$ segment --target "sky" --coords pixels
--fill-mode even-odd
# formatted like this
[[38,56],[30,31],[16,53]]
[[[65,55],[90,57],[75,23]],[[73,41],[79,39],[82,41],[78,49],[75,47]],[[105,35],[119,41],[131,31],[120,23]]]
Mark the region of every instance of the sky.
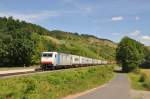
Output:
[[125,36],[128,36],[141,42],[146,45],[150,45],[150,0],[0,0],[0,17],[6,16],[7,17],[12,16],[16,19],[25,20],[25,21],[40,25],[49,30],[60,30],[70,32],[76,32],[80,34],[88,34],[97,36],[100,38],[104,38],[109,39],[113,41],[118,42]]

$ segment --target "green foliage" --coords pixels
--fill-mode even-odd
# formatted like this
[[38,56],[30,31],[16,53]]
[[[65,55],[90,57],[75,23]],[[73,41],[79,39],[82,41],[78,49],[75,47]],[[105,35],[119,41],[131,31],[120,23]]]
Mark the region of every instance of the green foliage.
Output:
[[30,99],[60,99],[70,94],[74,94],[78,92],[84,91],[88,89],[93,88],[95,87],[103,84],[110,80],[113,76],[114,75],[113,71],[113,67],[109,65],[110,66],[96,66],[80,68],[64,70],[62,71],[58,71],[46,73],[38,74],[34,75],[17,77],[9,78],[4,79],[0,80],[0,99],[23,99],[21,98]]
[[[11,17],[7,19],[5,18],[0,21],[0,22],[3,28],[0,28],[0,41],[1,45],[0,46],[1,46],[0,51],[0,63],[3,63],[3,65],[24,65],[22,64],[29,65],[30,63],[30,62],[34,47],[34,43],[31,37],[31,32],[27,31],[23,28],[20,28],[21,25],[17,21],[13,20]],[[19,28],[21,29],[18,29]]]
[[143,62],[144,58],[144,52],[143,45],[136,41],[127,37],[124,37],[118,46],[117,51],[117,55],[116,57],[119,63],[120,61],[121,65],[122,63],[123,71],[127,72],[129,71],[133,71],[138,68],[139,65]]
[[142,84],[140,80],[142,80],[144,78],[141,79],[141,76],[139,74],[135,73],[129,73],[128,75],[131,81],[131,85],[134,89],[143,90],[144,90],[143,84]]
[[147,88],[149,91],[150,89],[150,78],[147,78],[144,83],[143,86]]
[[146,80],[147,76],[146,74],[142,73],[141,73],[139,81],[142,82],[144,82]]
[[150,78],[149,73],[146,72],[148,71],[143,71],[145,72],[141,72],[137,74],[138,73],[129,73],[128,75],[131,80],[131,84],[134,89],[143,90],[150,90]]
[[144,55],[145,53],[144,57],[145,55],[145,60],[143,64],[140,66],[143,68],[150,68],[150,49],[148,47],[144,47]]

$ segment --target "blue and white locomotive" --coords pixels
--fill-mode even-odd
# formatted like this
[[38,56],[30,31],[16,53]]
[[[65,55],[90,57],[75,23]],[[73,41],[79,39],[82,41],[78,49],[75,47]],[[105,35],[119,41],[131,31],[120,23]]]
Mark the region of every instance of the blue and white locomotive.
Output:
[[43,69],[47,69],[54,68],[60,66],[68,67],[75,66],[95,65],[102,64],[107,64],[108,62],[106,61],[94,59],[81,56],[68,54],[55,52],[42,52],[41,61],[41,68]]

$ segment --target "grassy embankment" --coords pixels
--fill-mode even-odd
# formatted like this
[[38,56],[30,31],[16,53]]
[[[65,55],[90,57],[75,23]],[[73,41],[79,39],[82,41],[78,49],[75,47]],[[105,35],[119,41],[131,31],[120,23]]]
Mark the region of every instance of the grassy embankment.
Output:
[[134,89],[141,90],[149,90],[150,92],[150,69],[141,69],[139,73],[129,73],[128,75],[131,81],[131,84]]
[[70,94],[74,94],[91,88],[101,85],[112,79],[113,75],[114,75],[113,70],[113,66],[107,65],[109,66],[96,66],[81,68],[70,69],[59,71],[52,72],[40,74],[25,76],[15,77],[3,79],[0,80],[0,99],[57,99],[61,98]]

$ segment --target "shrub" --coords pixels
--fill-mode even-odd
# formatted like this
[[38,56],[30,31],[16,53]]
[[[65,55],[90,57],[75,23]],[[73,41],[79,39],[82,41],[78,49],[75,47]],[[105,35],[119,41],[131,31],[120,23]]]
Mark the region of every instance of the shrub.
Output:
[[140,81],[141,82],[145,82],[146,78],[147,78],[146,74],[142,73],[140,76],[139,82]]
[[144,88],[145,86],[147,90],[150,90],[150,78],[146,78],[144,82]]

